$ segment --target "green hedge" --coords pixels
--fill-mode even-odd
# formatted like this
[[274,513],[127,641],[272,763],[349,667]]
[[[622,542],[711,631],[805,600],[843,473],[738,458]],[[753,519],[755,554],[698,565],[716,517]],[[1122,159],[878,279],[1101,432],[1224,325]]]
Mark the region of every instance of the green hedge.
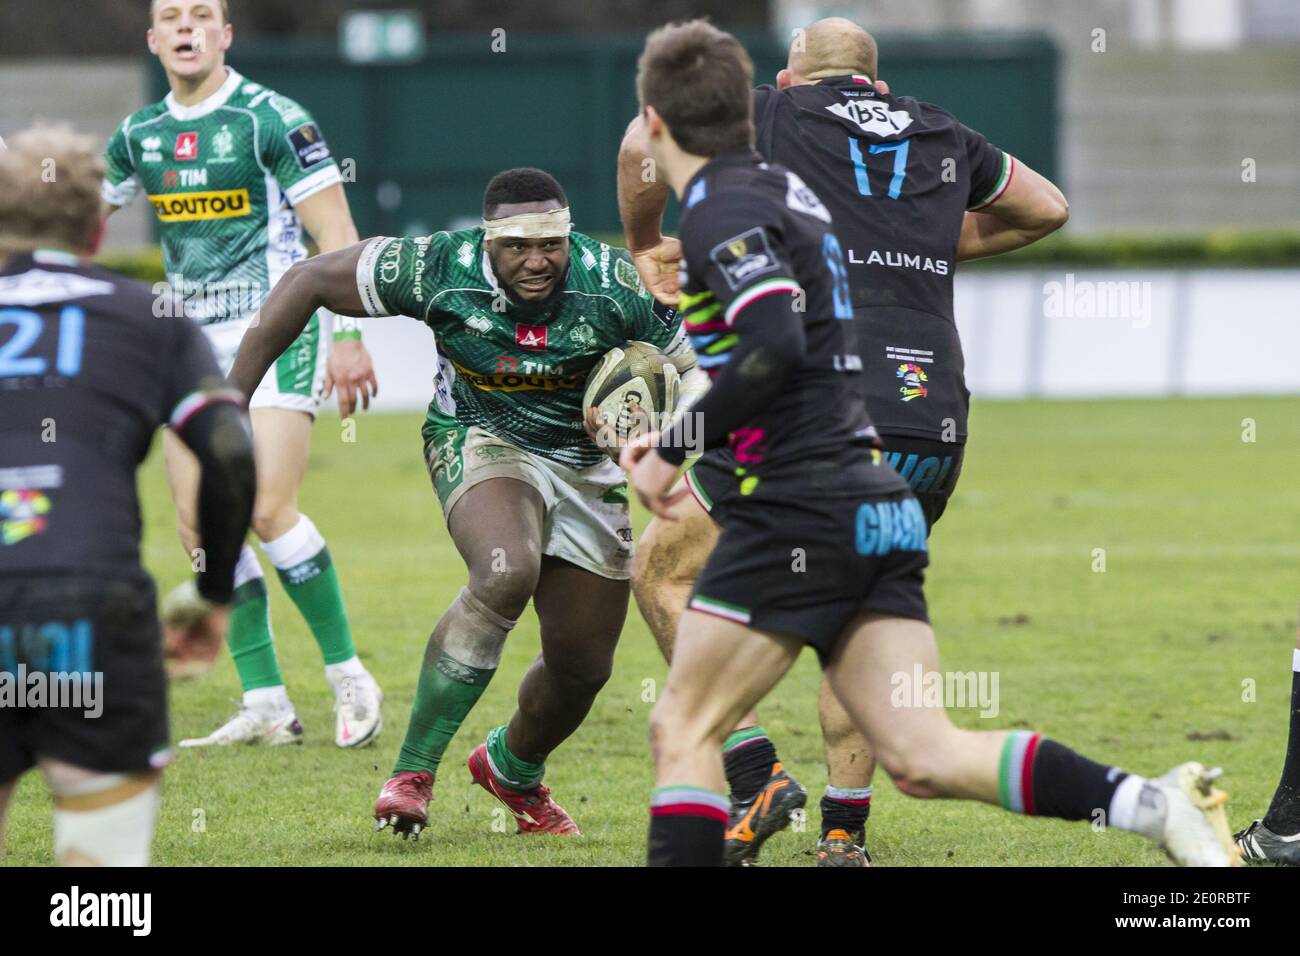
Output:
[[[1253,231],[1237,230],[1219,230],[1201,234],[1173,233],[1111,234],[1093,237],[1058,233],[1015,253],[962,264],[961,269],[1032,268],[1046,266],[1098,267],[1300,267],[1300,230]],[[100,264],[145,282],[156,282],[164,277],[160,251],[156,246],[109,252],[99,257]],[[602,234],[603,241],[620,245],[621,237]]]
[[1012,268],[1065,265],[1079,267],[1253,267],[1300,267],[1300,230],[1253,231],[1241,230],[1217,230],[1204,233],[1121,233],[1093,237],[1071,235],[1068,231],[1054,234],[1039,242],[1007,255],[962,264],[961,268]]

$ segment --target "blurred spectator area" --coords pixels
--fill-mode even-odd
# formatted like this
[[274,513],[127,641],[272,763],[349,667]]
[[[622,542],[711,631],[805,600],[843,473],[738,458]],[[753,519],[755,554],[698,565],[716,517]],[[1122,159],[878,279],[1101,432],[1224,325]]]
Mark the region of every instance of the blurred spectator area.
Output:
[[[365,3],[348,0],[231,0],[237,39],[231,61],[256,77],[269,52],[315,50],[315,66],[299,71],[302,89],[265,77],[318,112],[337,155],[362,157],[373,144],[349,141],[346,119],[327,119],[350,99],[317,92],[316,78],[334,72],[338,16],[344,9],[418,7],[431,33],[430,59],[443,55],[449,43],[486,48],[491,30],[505,28],[513,52],[554,41],[553,65],[563,63],[566,49],[608,48],[604,69],[575,70],[550,109],[567,132],[581,119],[582,137],[524,138],[518,132],[549,109],[504,71],[498,110],[481,123],[462,111],[456,136],[426,127],[419,138],[381,125],[360,139],[401,141],[409,148],[393,148],[393,179],[401,186],[402,208],[386,216],[376,202],[378,163],[359,163],[353,201],[364,230],[403,230],[415,224],[439,229],[474,211],[468,198],[480,175],[459,153],[471,140],[477,152],[510,165],[535,154],[562,167],[568,154],[612,152],[630,103],[636,34],[674,17],[702,13],[750,38],[762,81],[770,78],[792,29],[827,13],[848,15],[881,34],[881,73],[900,92],[935,100],[1057,176],[1072,202],[1071,232],[1296,226],[1300,218],[1300,0],[850,0],[823,3],[818,0],[552,0],[535,3],[477,0]],[[160,94],[159,74],[144,45],[148,0],[1,0],[0,5],[0,136],[39,118],[63,119],[106,137],[121,119]],[[1007,72],[975,67],[956,77],[949,63],[914,57],[919,42],[957,51],[989,46],[989,34],[1026,33],[1035,33],[1057,52],[1051,104],[1042,105],[1042,92],[1015,88]],[[575,164],[567,171],[585,208],[583,226],[610,227],[613,153],[607,178]],[[129,246],[152,239],[144,203],[114,218],[109,243]],[[389,82],[377,66],[364,78],[369,90]],[[1243,181],[1243,164],[1253,166],[1254,182]],[[592,34],[610,30],[623,33],[606,41]],[[410,85],[393,85],[407,104]],[[419,98],[438,97],[428,86]]]

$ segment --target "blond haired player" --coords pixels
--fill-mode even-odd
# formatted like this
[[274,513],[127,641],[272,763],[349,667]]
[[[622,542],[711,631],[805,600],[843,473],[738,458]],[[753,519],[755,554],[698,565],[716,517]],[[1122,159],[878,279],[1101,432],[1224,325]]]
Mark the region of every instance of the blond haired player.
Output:
[[[316,123],[300,105],[242,76],[224,63],[233,35],[225,0],[153,0],[147,46],[166,70],[170,95],[127,118],[109,143],[102,197],[108,213],[144,192],[156,211],[171,294],[155,310],[185,314],[201,324],[225,372],[230,369],[241,337],[270,289],[294,262],[306,257],[303,229],[328,253],[358,240],[336,165]],[[378,385],[355,319],[335,319],[332,351],[324,343],[331,317],[322,310],[280,358],[250,399],[259,481],[252,527],[286,590],[316,637],[335,698],[336,744],[350,748],[371,742],[381,729],[381,692],[356,655],[337,575],[323,537],[296,502],[309,451],[311,426],[321,398],[338,386],[340,414],[350,416],[358,399],[366,406]],[[266,584],[255,551],[245,544],[237,566],[229,643],[245,695],[239,713],[207,737],[181,741],[181,746],[301,743],[302,730],[283,683],[271,634]],[[163,446],[184,546],[192,552],[195,545],[195,461],[169,433]]]
[[[153,582],[140,563],[140,518],[134,475],[164,421],[201,463],[198,534],[208,560],[196,579],[203,619],[167,651],[176,663],[214,658],[225,633],[235,565],[251,514],[255,483],[253,450],[239,396],[227,387],[204,335],[187,319],[154,317],[149,289],[86,262],[100,240],[99,193],[103,169],[98,143],[67,128],[38,126],[11,137],[11,150],[0,149],[0,856],[6,806],[19,776],[38,767],[54,796],[53,839],[56,860],[66,866],[147,864],[159,802],[159,775],[169,758],[165,679]],[[33,700],[25,692],[43,684],[49,690]]]

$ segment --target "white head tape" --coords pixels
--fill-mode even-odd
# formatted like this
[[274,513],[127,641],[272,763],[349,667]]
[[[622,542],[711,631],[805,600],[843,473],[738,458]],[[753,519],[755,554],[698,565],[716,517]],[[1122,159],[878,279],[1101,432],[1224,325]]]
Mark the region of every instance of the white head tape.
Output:
[[484,239],[494,239],[503,237],[534,238],[567,237],[571,230],[570,211],[567,207],[540,213],[524,213],[498,219],[483,220]]

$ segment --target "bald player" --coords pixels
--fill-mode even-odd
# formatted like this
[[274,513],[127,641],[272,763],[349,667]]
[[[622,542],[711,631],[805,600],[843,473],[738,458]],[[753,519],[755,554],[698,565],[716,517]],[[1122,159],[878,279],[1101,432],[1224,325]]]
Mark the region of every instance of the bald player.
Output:
[[[967,430],[968,394],[953,307],[954,263],[1015,250],[1047,235],[1067,221],[1068,207],[1060,189],[939,107],[892,94],[877,78],[877,46],[871,34],[849,20],[828,17],[798,32],[775,85],[754,90],[754,119],[758,152],[798,174],[829,209],[844,253],[863,366],[860,378],[868,414],[878,428],[890,463],[907,480],[923,509],[928,529],[941,517],[960,473]],[[636,601],[665,655],[670,657],[677,623],[734,498],[740,494],[737,462],[726,449],[703,456],[682,479],[693,493],[674,506],[673,520],[652,519],[642,538],[632,573]],[[723,754],[733,803],[725,857],[730,865],[753,864],[764,841],[789,823],[789,815],[807,801],[805,791],[783,768],[755,713],[749,713],[726,741]],[[875,759],[824,682],[819,706],[828,771],[818,850],[819,866],[866,866],[869,861],[864,844]],[[626,240],[647,287],[665,303],[678,304],[681,244],[660,232],[669,187],[646,172],[649,150],[640,116],[629,125],[619,156],[619,199]],[[764,269],[764,249],[744,249],[745,269]],[[707,347],[698,350],[700,365],[707,369],[712,360]]]

